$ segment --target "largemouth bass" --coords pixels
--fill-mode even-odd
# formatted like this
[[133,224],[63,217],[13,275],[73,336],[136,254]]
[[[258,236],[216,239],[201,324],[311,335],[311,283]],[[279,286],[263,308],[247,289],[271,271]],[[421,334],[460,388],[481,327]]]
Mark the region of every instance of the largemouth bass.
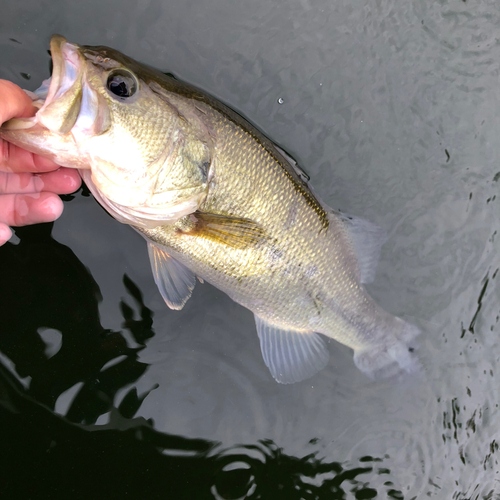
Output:
[[35,117],[10,120],[0,128],[0,137],[29,150],[48,157],[63,166],[78,168],[89,189],[106,210],[118,220],[135,228],[146,239],[154,278],[168,307],[180,310],[192,294],[197,277],[212,284],[254,313],[263,358],[273,377],[280,383],[292,383],[308,378],[326,366],[330,357],[323,335],[353,348],[355,365],[370,377],[390,377],[417,370],[418,364],[411,344],[419,329],[380,308],[362,286],[374,279],[375,268],[385,236],[384,230],[366,221],[330,209],[317,197],[292,159],[239,115],[206,93],[142,64],[110,48],[82,46],[67,42],[62,36],[54,35],[50,43],[54,73],[31,97],[39,109]]

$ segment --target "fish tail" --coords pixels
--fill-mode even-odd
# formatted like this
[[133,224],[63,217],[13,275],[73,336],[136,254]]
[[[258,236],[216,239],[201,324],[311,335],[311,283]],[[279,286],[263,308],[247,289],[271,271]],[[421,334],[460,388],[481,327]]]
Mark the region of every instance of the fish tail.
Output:
[[354,355],[354,361],[357,367],[371,379],[392,378],[400,378],[406,374],[412,374],[421,372],[421,365],[415,352],[416,346],[415,339],[421,332],[419,328],[412,324],[406,322],[399,318],[395,318],[397,323],[394,325],[395,331],[390,335],[384,335],[385,341],[376,346],[362,349],[356,349]]

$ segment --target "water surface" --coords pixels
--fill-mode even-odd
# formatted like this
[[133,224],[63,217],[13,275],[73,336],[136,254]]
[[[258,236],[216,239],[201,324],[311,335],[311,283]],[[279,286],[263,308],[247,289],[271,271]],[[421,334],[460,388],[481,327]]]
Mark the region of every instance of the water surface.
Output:
[[168,310],[153,283],[144,241],[134,231],[110,218],[85,191],[67,199],[63,216],[54,224],[16,230],[18,239],[0,248],[0,394],[3,437],[0,470],[10,498],[199,498],[444,498],[467,499],[500,498],[499,436],[499,322],[500,106],[498,89],[500,69],[500,8],[494,1],[355,1],[291,0],[287,2],[127,1],[68,3],[6,2],[0,21],[0,76],[32,90],[49,74],[48,39],[55,31],[78,43],[107,45],[201,87],[243,114],[297,159],[326,203],[379,224],[389,232],[371,294],[385,309],[421,327],[419,354],[425,375],[398,382],[370,381],[354,367],[351,350],[332,341],[330,365],[313,378],[291,386],[275,384],[262,360],[252,314],[209,285],[199,285],[182,312]]

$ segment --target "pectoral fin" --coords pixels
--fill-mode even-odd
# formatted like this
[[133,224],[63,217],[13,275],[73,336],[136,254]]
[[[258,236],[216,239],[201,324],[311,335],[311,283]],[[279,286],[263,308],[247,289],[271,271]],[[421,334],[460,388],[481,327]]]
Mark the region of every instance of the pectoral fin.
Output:
[[265,239],[265,233],[262,227],[258,224],[250,219],[214,214],[200,212],[196,212],[190,216],[191,225],[184,230],[184,234],[194,236],[205,238],[236,248],[244,248],[256,244]]
[[195,285],[195,275],[185,266],[173,258],[164,250],[158,246],[148,242],[148,251],[154,279],[162,296],[169,308],[177,310],[181,310],[191,295]]
[[263,357],[265,363],[274,379],[280,383],[289,384],[301,381],[310,377],[322,369],[328,364],[329,358],[328,348],[321,337],[317,333],[283,329],[275,326],[255,315],[255,319]]

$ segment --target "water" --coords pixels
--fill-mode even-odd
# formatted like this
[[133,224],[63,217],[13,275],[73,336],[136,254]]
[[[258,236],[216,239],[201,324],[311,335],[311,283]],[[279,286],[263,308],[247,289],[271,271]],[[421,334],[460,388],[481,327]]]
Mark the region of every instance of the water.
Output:
[[365,1],[291,0],[285,3],[209,1],[34,2],[6,0],[0,20],[0,75],[32,90],[48,75],[48,39],[55,31],[80,44],[106,44],[205,89],[242,113],[297,159],[326,203],[377,223],[390,233],[370,292],[385,309],[422,327],[419,352],[425,375],[398,383],[369,381],[355,368],[349,349],[331,342],[331,364],[314,378],[291,386],[276,385],[263,364],[252,315],[210,285],[199,285],[181,313],[166,309],[151,276],[144,241],[129,228],[114,221],[84,192],[66,202],[64,215],[54,224],[16,230],[20,242],[0,247],[0,391],[2,440],[0,470],[5,498],[303,498],[307,499],[420,498],[473,499],[500,498],[498,333],[500,328],[499,246],[500,160],[499,42],[500,6],[489,1]]

